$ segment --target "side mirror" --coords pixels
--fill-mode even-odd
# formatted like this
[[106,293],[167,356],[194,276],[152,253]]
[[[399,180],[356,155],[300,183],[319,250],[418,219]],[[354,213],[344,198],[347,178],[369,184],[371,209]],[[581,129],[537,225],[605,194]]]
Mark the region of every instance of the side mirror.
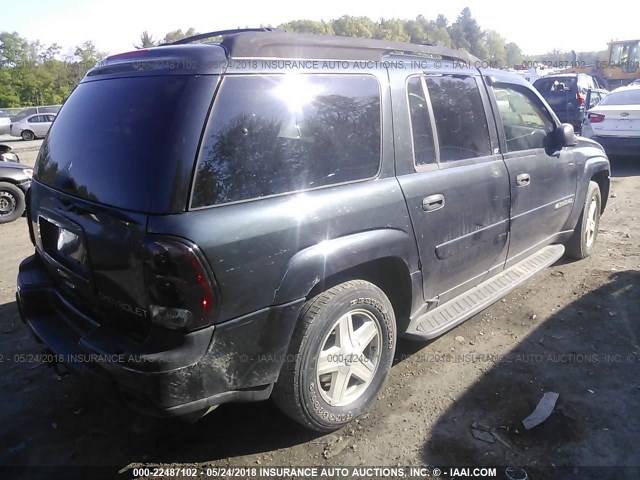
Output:
[[555,142],[556,146],[560,148],[570,146],[575,146],[577,143],[577,137],[575,133],[574,128],[571,124],[563,123],[556,129],[555,134]]

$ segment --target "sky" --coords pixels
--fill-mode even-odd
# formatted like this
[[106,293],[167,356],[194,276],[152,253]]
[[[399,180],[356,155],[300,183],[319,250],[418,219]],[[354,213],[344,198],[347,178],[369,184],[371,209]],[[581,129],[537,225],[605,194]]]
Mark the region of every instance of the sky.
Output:
[[337,0],[303,1],[274,3],[263,0],[246,0],[239,2],[220,2],[192,0],[167,1],[163,0],[29,0],[29,8],[8,8],[10,0],[0,0],[4,12],[11,12],[0,17],[0,31],[15,31],[30,41],[39,40],[46,45],[57,43],[63,47],[63,52],[72,52],[73,47],[91,39],[100,51],[112,54],[130,50],[139,40],[142,31],[147,30],[156,38],[162,38],[168,31],[193,27],[196,31],[203,32],[249,26],[274,25],[297,19],[323,20],[327,21],[344,15],[367,16],[375,20],[382,18],[415,18],[419,13],[432,20],[442,13],[452,23],[463,8],[468,6],[482,28],[496,30],[509,41],[517,42],[525,54],[540,54],[556,49],[564,51],[591,51],[604,50],[608,41],[640,38],[638,12],[622,15],[619,8],[605,8],[602,3],[591,0],[576,2],[557,0],[527,0],[515,2],[491,2],[486,0],[406,1]]

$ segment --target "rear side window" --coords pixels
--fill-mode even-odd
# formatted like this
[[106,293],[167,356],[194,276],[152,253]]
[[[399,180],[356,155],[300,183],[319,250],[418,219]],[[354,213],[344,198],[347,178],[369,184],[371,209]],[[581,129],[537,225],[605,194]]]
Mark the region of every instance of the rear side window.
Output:
[[550,94],[563,94],[576,89],[577,80],[576,77],[552,77],[548,78],[537,79],[533,86],[544,96]]
[[203,141],[191,203],[194,208],[313,188],[374,177],[379,169],[381,150],[380,94],[378,82],[374,77],[366,75],[290,75],[230,76],[224,79],[217,95]]
[[487,120],[480,92],[476,81],[473,77],[465,76],[442,75],[425,77],[434,115],[440,152],[440,161],[445,162],[486,156],[491,154],[490,141]]
[[407,91],[411,125],[414,155],[416,165],[423,165],[435,162],[434,142],[430,116],[429,115],[428,106],[420,77],[412,77],[408,80],[407,87]]

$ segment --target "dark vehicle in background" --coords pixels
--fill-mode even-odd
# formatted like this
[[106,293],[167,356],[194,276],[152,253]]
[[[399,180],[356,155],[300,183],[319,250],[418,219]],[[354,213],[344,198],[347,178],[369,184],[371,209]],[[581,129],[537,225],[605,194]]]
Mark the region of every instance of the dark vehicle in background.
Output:
[[[576,136],[571,125],[561,124],[540,95],[523,78],[501,71],[476,69],[477,59],[459,51],[425,45],[267,31],[205,33],[170,45],[111,56],[88,73],[63,106],[41,148],[30,193],[28,224],[36,252],[19,266],[17,301],[23,318],[40,342],[70,369],[111,388],[125,404],[147,414],[197,417],[226,402],[273,399],[282,411],[306,427],[320,431],[335,430],[361,415],[376,397],[391,366],[398,336],[424,341],[438,336],[490,305],[563,255],[582,259],[594,251],[600,216],[608,199],[610,166],[599,144]],[[223,42],[191,44],[221,34]]]
[[33,172],[32,167],[11,161],[0,161],[0,224],[7,223],[15,220],[23,214],[25,209],[25,196],[30,186]]
[[[585,113],[588,109],[594,107],[608,93],[592,76],[584,74],[553,74],[537,79],[533,84],[551,107],[561,122],[573,125],[576,132],[580,133]],[[590,105],[585,104],[590,90]]]
[[0,162],[20,162],[19,156],[14,152],[10,146],[6,145],[0,144]]

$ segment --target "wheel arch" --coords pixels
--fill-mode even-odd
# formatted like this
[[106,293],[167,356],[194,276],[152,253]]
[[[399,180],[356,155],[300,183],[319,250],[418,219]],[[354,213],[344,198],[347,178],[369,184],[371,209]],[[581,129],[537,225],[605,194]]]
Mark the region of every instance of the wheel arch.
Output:
[[609,194],[610,190],[610,164],[608,158],[601,156],[594,156],[586,160],[581,174],[579,174],[574,204],[572,212],[565,225],[564,230],[573,230],[576,226],[581,213],[583,209],[588,187],[590,181],[595,181],[599,186],[601,193],[601,213],[604,212]]
[[601,213],[604,212],[607,202],[609,196],[610,188],[610,178],[609,171],[601,170],[596,172],[591,176],[590,181],[594,181],[598,184],[601,194]]
[[399,332],[403,331],[403,324],[408,322],[413,296],[411,278],[414,241],[407,233],[399,230],[386,229],[363,232],[322,242],[301,251],[291,259],[279,287],[274,294],[274,304],[284,303],[300,297],[310,298],[331,287],[349,280],[359,279],[368,281],[379,287],[388,297],[393,307]]

